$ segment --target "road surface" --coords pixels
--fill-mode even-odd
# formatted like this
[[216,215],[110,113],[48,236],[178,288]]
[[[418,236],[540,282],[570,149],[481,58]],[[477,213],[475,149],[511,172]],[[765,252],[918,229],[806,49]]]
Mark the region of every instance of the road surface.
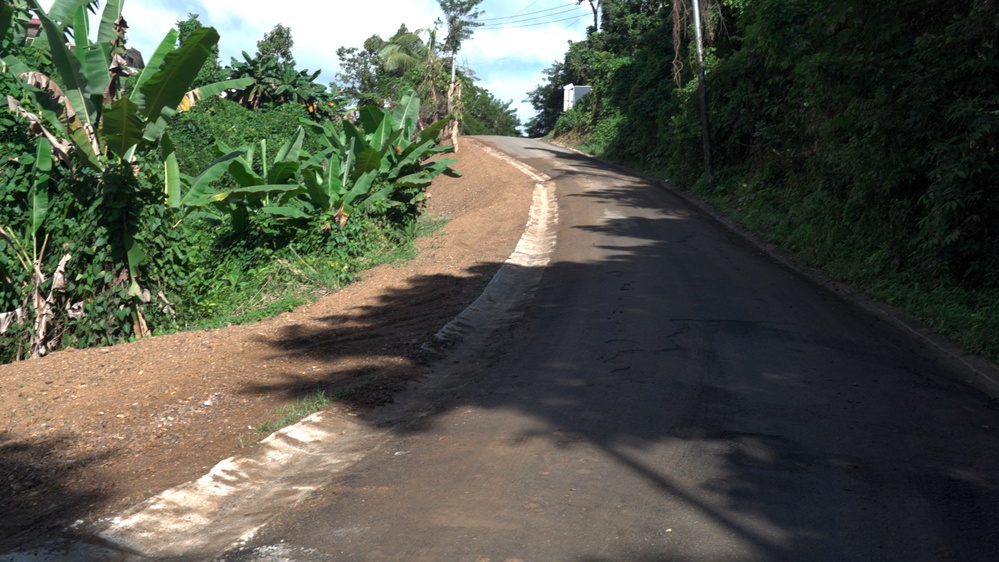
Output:
[[420,423],[406,426],[314,498],[276,519],[229,560],[536,560],[540,561],[999,560],[999,412],[987,396],[969,387],[922,345],[781,266],[666,191],[580,155],[533,140],[491,138],[492,145],[550,176],[557,187],[559,209],[558,242],[531,306],[516,326],[497,335],[478,360],[464,364],[463,384],[448,401]]

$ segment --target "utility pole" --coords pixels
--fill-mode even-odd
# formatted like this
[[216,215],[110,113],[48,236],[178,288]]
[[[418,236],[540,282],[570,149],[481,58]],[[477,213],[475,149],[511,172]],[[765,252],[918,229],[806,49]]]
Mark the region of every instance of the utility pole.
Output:
[[703,147],[706,174],[709,184],[713,181],[712,159],[711,155],[712,147],[710,132],[710,124],[708,112],[708,101],[704,65],[704,51],[700,12],[699,0],[692,0],[694,17],[697,56],[699,73],[700,106],[701,112]]

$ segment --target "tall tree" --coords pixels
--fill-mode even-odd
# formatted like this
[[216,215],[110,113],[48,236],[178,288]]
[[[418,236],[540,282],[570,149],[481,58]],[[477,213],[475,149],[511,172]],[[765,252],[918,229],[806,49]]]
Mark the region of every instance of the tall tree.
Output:
[[257,42],[257,49],[256,58],[263,60],[273,57],[277,59],[279,63],[294,66],[295,62],[292,52],[294,42],[290,28],[278,23],[271,31],[266,33],[261,40]]
[[[592,28],[594,32],[599,30],[598,24],[599,22],[598,17],[600,9],[601,4],[601,0],[587,0],[591,8],[593,15],[593,24]],[[577,0],[577,5],[581,5],[584,0]]]
[[447,97],[448,103],[448,111],[453,118],[450,128],[453,145],[457,151],[457,139],[459,132],[460,108],[456,106],[461,98],[460,89],[460,82],[455,81],[457,53],[462,42],[472,36],[474,28],[484,25],[477,19],[483,12],[477,9],[483,0],[438,0],[439,5],[445,16],[445,21],[438,20],[438,24],[446,24],[447,33],[443,42],[443,51],[451,53],[451,79]]

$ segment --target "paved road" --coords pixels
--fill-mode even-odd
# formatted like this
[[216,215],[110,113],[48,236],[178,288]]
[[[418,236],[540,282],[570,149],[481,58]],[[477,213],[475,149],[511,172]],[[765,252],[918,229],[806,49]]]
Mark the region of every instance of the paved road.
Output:
[[446,407],[368,456],[319,496],[279,518],[231,560],[566,560],[570,561],[919,560],[999,560],[999,413],[987,397],[957,382],[938,359],[902,334],[844,303],[768,259],[668,193],[575,154],[534,141],[491,138],[492,144],[552,177],[558,188],[560,221],[557,247],[532,306],[515,330],[494,338],[494,351],[467,365],[466,381]]

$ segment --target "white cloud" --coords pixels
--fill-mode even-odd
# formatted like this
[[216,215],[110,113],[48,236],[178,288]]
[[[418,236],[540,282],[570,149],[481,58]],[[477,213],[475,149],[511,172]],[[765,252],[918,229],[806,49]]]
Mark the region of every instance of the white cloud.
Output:
[[[197,13],[202,23],[216,28],[220,34],[220,53],[223,64],[228,64],[231,57],[241,58],[241,50],[253,54],[258,40],[278,22],[290,28],[295,42],[293,53],[300,68],[323,71],[319,79],[323,84],[333,81],[339,66],[335,51],[341,46],[358,47],[371,35],[391,36],[402,23],[411,29],[431,27],[441,15],[437,0],[370,0],[366,2],[285,0],[278,3],[260,0],[127,0],[122,12],[129,24],[129,42],[148,58],[170,28],[191,13]],[[479,30],[463,45],[460,61],[465,61],[493,94],[502,101],[513,100],[524,122],[533,115],[533,109],[521,102],[541,81],[541,71],[563,57],[568,41],[582,39],[591,16],[588,5],[577,6],[575,0],[485,0],[480,7],[485,13],[481,17],[489,26]],[[488,29],[499,23],[512,22],[508,28]],[[47,8],[53,0],[42,0],[42,5]],[[538,25],[552,20],[563,20],[547,25]]]

